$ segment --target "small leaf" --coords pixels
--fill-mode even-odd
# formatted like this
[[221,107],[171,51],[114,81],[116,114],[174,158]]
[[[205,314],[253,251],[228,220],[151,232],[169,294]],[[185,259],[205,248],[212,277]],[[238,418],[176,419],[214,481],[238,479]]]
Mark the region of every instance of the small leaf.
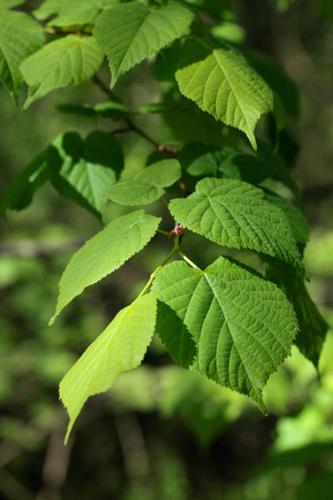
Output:
[[153,335],[156,316],[156,298],[149,294],[138,299],[129,306],[119,312],[110,324],[88,348],[80,358],[64,377],[60,384],[60,397],[69,414],[70,419],[66,437],[67,441],[74,423],[87,399],[92,396],[106,391],[111,387],[118,374],[134,369],[140,365]]
[[257,148],[254,132],[257,123],[261,115],[273,109],[273,94],[263,79],[251,68],[240,54],[234,50],[215,49],[212,54],[202,61],[193,64],[178,71],[176,76],[179,87],[183,95],[196,103],[199,107],[227,125],[237,128],[245,133],[254,149]]
[[289,354],[293,340],[297,331],[297,323],[293,309],[283,293],[277,286],[244,267],[237,264],[228,258],[221,257],[203,272],[192,268],[183,262],[176,262],[166,265],[157,276],[152,289],[154,295],[176,312],[194,338],[197,345],[196,369],[222,385],[252,397],[263,410],[262,391],[269,377]]
[[302,269],[303,268],[299,252],[288,222],[282,210],[274,204],[267,202],[263,191],[247,183],[229,179],[215,179],[205,178],[196,185],[196,191],[186,199],[175,199],[170,202],[169,207],[174,218],[185,227],[205,237],[214,242],[226,247],[240,249],[248,249],[275,257]]
[[79,85],[88,80],[97,72],[103,60],[103,52],[99,47],[95,39],[91,36],[70,35],[51,42],[46,45],[36,53],[29,57],[21,64],[20,68],[24,78],[29,86],[29,94],[25,104],[25,109],[34,101],[44,96],[53,90],[69,86]]
[[118,101],[114,100],[109,100],[98,103],[93,106],[89,104],[63,104],[58,106],[59,111],[67,114],[71,114],[88,117],[94,118],[96,119],[100,117],[105,118],[110,118],[114,120],[120,120],[128,114],[129,112],[128,108],[122,103]]
[[160,221],[157,217],[145,214],[143,210],[139,210],[123,216],[111,222],[102,230],[85,243],[72,257],[61,278],[59,286],[59,294],[55,313],[49,322],[52,324],[61,311],[77,296],[81,294],[85,288],[96,283],[120,267],[129,259],[145,247],[156,233]]
[[112,88],[116,83],[120,76],[137,64],[154,54],[186,33],[193,19],[191,11],[179,3],[172,1],[159,8],[150,8],[140,2],[134,1],[124,4],[117,5],[106,10],[100,14],[97,20],[94,32],[99,44],[104,50],[109,60],[112,74]]
[[151,203],[157,200],[163,196],[165,192],[163,188],[168,187],[176,182],[181,176],[181,168],[178,160],[163,160],[152,165],[146,168],[131,180],[120,182],[111,187],[109,191],[109,196],[111,200],[117,203],[128,206],[143,205]]
[[0,19],[0,79],[10,92],[15,100],[18,100],[21,90],[23,79],[19,67],[23,60],[24,60],[43,45],[44,39],[43,29],[32,19],[24,13],[1,10]]
[[92,26],[101,12],[105,9],[115,4],[118,0],[72,0],[69,2],[64,2],[60,8],[57,17],[50,22],[50,26],[63,27],[61,28],[80,26]]
[[329,327],[317,307],[312,300],[306,288],[303,276],[299,275],[296,271],[289,266],[277,261],[273,259],[268,259],[266,274],[268,278],[276,283],[285,293],[294,307],[299,325],[299,331],[295,341],[301,352],[313,363],[315,367],[318,367],[319,359]]
[[124,163],[122,148],[112,134],[100,131],[94,131],[84,140],[76,133],[67,133],[58,137],[53,143],[49,151],[49,163],[52,174],[52,183],[61,194],[73,200],[89,210],[100,218],[108,198],[108,191],[116,182]]
[[196,353],[196,345],[190,333],[185,325],[173,310],[163,302],[158,301],[157,306],[156,332],[174,361],[181,366],[185,368],[190,367],[194,360]]
[[3,214],[8,210],[21,210],[26,208],[32,201],[36,190],[48,179],[49,175],[47,168],[47,153],[45,152],[36,158],[23,170],[19,172],[1,196],[0,201],[0,213]]
[[45,20],[51,16],[58,14],[61,9],[62,6],[68,3],[68,0],[44,0],[37,9],[36,8],[33,12],[34,17],[38,20],[43,21]]

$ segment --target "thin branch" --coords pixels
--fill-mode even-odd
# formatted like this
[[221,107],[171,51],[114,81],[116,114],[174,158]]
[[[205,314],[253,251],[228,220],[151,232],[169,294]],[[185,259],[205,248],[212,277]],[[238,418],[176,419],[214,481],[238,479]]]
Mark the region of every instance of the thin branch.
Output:
[[[125,117],[124,120],[128,128],[129,129],[121,129],[122,132],[128,131],[132,131],[136,133],[143,138],[158,150],[158,151],[168,153],[173,155],[178,153],[178,149],[162,144],[161,144],[153,138],[142,129],[135,124],[130,117]],[[100,89],[103,93],[107,95],[111,99],[118,100],[113,92],[98,75],[94,75],[93,81]]]

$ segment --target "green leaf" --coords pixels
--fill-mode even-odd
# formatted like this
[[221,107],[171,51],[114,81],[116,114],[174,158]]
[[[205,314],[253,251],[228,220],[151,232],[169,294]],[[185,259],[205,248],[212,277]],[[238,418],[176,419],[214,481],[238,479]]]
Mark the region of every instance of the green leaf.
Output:
[[50,324],[52,324],[61,311],[77,296],[81,294],[85,288],[96,283],[120,267],[135,254],[142,250],[149,242],[156,233],[160,221],[157,217],[145,214],[143,210],[139,210],[118,218],[110,223],[102,230],[85,243],[72,257],[61,278],[59,286],[59,292],[57,304],[54,316],[50,319]]
[[36,53],[29,57],[21,64],[20,68],[24,78],[29,86],[29,94],[25,104],[25,109],[34,101],[44,96],[53,90],[69,86],[79,85],[88,80],[97,72],[103,60],[103,53],[93,36],[69,35],[51,42],[46,45]]
[[40,48],[43,44],[44,40],[44,36],[42,28],[32,19],[24,13],[1,10],[0,21],[0,79],[10,92],[16,101],[19,97],[23,81],[19,68],[22,61]]
[[249,184],[237,180],[225,179],[215,179],[205,178],[196,185],[196,191],[186,199],[175,199],[170,202],[169,207],[174,218],[186,228],[205,237],[214,242],[226,247],[240,249],[248,249],[272,256],[298,267],[303,268],[301,258],[288,222],[282,210],[265,199],[265,192]]
[[134,369],[140,365],[153,335],[156,315],[156,298],[149,294],[138,299],[129,306],[121,310],[107,327],[88,348],[80,358],[64,377],[60,384],[60,397],[69,414],[70,420],[66,436],[67,440],[75,421],[87,399],[92,396],[106,391],[111,387],[118,374]]
[[181,93],[196,103],[199,107],[227,125],[237,128],[245,133],[254,149],[257,147],[254,131],[257,123],[261,115],[273,109],[273,95],[266,83],[248,64],[244,58],[235,50],[218,49],[213,51],[211,55],[204,60],[177,71],[176,77]]
[[53,143],[49,152],[49,163],[52,174],[52,183],[61,194],[73,200],[99,217],[103,210],[107,201],[109,189],[116,182],[124,163],[122,148],[112,134],[100,131],[94,131],[84,140],[76,133],[67,133],[58,137]]
[[181,176],[181,167],[177,160],[169,159],[171,160],[163,160],[152,165],[146,168],[131,180],[120,182],[111,187],[109,191],[109,198],[113,201],[120,204],[130,206],[149,204],[157,200],[163,196],[165,192],[163,188],[168,187],[175,183]]
[[60,8],[57,17],[50,22],[50,26],[63,27],[61,28],[80,26],[92,26],[101,12],[106,8],[117,3],[117,0],[72,0],[69,2],[64,2]]
[[196,345],[193,338],[184,324],[174,311],[164,303],[159,301],[158,300],[157,307],[156,332],[174,361],[181,366],[185,368],[190,367],[194,360],[196,353]]
[[221,257],[204,271],[192,268],[183,262],[174,262],[164,267],[157,276],[153,286],[153,295],[173,309],[184,323],[196,341],[198,353],[195,367],[203,374],[221,384],[253,398],[263,410],[262,391],[268,378],[288,355],[297,330],[297,323],[293,309],[283,293],[277,286],[227,258]]
[[299,331],[295,341],[301,352],[318,368],[319,359],[329,326],[323,318],[310,296],[305,285],[304,278],[289,266],[277,261],[273,259],[267,259],[268,264],[266,270],[266,274],[268,278],[276,283],[286,294],[293,306],[296,313],[299,325]]
[[296,241],[302,244],[302,245],[306,245],[309,240],[309,227],[302,212],[294,205],[286,199],[276,194],[271,192],[266,192],[266,199],[271,203],[280,208],[284,213],[288,222],[294,237]]
[[118,101],[114,100],[103,101],[95,105],[85,104],[62,104],[58,106],[59,111],[63,113],[89,117],[97,119],[100,117],[105,118],[110,118],[114,120],[120,120],[126,116],[129,112],[129,109],[122,103]]
[[100,45],[104,50],[109,60],[112,74],[112,88],[116,83],[120,76],[137,64],[154,54],[186,33],[193,19],[191,11],[179,3],[171,1],[166,5],[156,8],[150,8],[139,2],[131,2],[114,6],[101,13],[97,20],[94,33]]
[[68,0],[44,0],[40,5],[38,8],[33,11],[33,14],[36,19],[41,21],[45,20],[51,16],[57,14],[58,14],[61,9],[61,7],[67,3],[68,3]]
[[45,152],[36,158],[23,170],[16,176],[1,196],[0,201],[0,214],[4,214],[8,210],[21,210],[27,207],[32,201],[36,190],[48,179],[49,175],[47,169],[47,153]]

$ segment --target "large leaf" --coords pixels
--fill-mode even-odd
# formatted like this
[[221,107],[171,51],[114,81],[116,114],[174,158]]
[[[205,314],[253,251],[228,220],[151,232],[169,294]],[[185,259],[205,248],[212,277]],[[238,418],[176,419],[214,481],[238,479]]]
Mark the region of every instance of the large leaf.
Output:
[[302,353],[318,367],[319,360],[322,349],[329,327],[317,307],[312,300],[306,287],[303,276],[299,275],[295,270],[284,264],[273,259],[268,259],[268,263],[266,272],[267,276],[279,286],[286,294],[293,306],[297,316],[299,324],[299,331],[295,342]]
[[60,384],[60,397],[68,411],[70,419],[67,434],[67,438],[82,407],[89,397],[106,391],[110,388],[118,374],[138,367],[142,361],[153,334],[154,330],[156,314],[156,298],[149,294],[137,299],[134,303],[120,311],[109,325],[89,347],[65,376]]
[[156,332],[169,353],[173,360],[181,366],[187,368],[193,363],[196,353],[196,345],[193,338],[187,328],[175,312],[175,311],[163,302],[158,301],[157,306]]
[[44,36],[42,28],[32,19],[24,13],[1,10],[0,19],[0,79],[11,93],[17,101],[21,90],[23,79],[19,69],[21,62],[40,48],[44,41]]
[[104,56],[94,37],[90,36],[69,35],[51,42],[46,45],[36,53],[29,57],[21,64],[20,68],[24,78],[29,86],[29,95],[25,104],[25,109],[34,101],[42,97],[52,91],[59,88],[78,85],[90,79],[98,70],[103,60]]
[[114,6],[102,12],[97,19],[94,34],[109,60],[112,74],[112,87],[116,83],[119,77],[141,61],[153,55],[166,46],[186,33],[193,19],[191,11],[179,3],[172,1],[159,8],[150,8],[138,1]]
[[49,152],[49,163],[52,174],[52,182],[58,191],[91,211],[99,217],[102,212],[107,201],[109,189],[116,182],[124,163],[122,150],[119,144],[112,134],[100,131],[94,131],[83,141],[78,133],[67,133],[58,137],[53,143]]
[[8,210],[21,210],[27,207],[32,201],[36,190],[47,180],[49,176],[47,168],[47,153],[45,152],[36,158],[23,170],[17,174],[6,190],[1,194],[0,201],[0,214],[4,214]]
[[120,217],[108,224],[105,228],[90,239],[73,255],[60,280],[58,300],[54,316],[50,320],[51,324],[66,305],[83,292],[85,288],[97,282],[120,267],[130,258],[145,247],[157,231],[160,219],[154,216],[148,215],[141,210]]
[[266,83],[248,64],[240,54],[234,50],[218,49],[202,61],[196,63],[177,71],[176,77],[180,90],[184,96],[192,100],[202,109],[228,125],[239,129],[245,133],[252,145],[256,150],[256,140],[254,132],[257,122],[262,114],[273,109],[273,95]]
[[262,391],[268,378],[288,355],[297,330],[297,323],[293,309],[283,293],[277,286],[227,258],[221,257],[204,271],[192,268],[183,262],[174,262],[164,267],[157,276],[153,288],[153,292],[159,300],[165,303],[175,311],[193,336],[197,345],[197,355],[196,366],[199,371],[221,384],[251,397],[263,408]]
[[274,204],[268,202],[263,191],[247,183],[236,180],[226,179],[215,179],[205,178],[196,185],[196,191],[186,199],[176,199],[171,201],[169,205],[170,210],[175,219],[185,227],[223,246],[239,249],[248,249],[275,257],[293,265],[302,268],[300,255],[288,221],[282,210]]
[[109,192],[109,196],[112,201],[124,205],[131,206],[149,204],[159,199],[165,192],[164,188],[174,184],[181,176],[181,168],[178,160],[163,160],[152,165],[146,168],[132,179],[128,181],[119,182],[110,188]]

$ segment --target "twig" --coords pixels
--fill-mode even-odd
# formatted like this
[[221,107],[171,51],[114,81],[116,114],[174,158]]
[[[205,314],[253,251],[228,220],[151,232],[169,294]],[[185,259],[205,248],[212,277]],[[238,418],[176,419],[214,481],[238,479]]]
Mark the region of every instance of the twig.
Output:
[[[136,133],[143,138],[152,145],[154,146],[154,148],[161,152],[168,153],[173,155],[178,153],[178,149],[162,144],[161,144],[153,138],[142,129],[135,124],[130,117],[125,117],[124,120],[128,128],[126,129],[120,129],[122,133],[123,132],[128,131],[132,131]],[[100,89],[103,93],[107,95],[111,99],[118,100],[113,92],[98,75],[94,75],[93,81]],[[117,133],[121,133],[118,129]]]

